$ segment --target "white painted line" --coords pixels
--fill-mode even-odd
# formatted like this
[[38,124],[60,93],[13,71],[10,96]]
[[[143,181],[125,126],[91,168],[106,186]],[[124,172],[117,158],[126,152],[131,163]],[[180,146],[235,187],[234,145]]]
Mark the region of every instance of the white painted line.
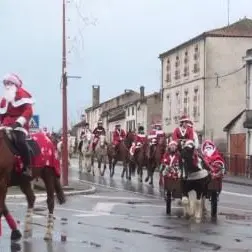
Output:
[[144,198],[128,197],[113,196],[101,195],[97,195],[93,194],[95,195],[79,195],[86,198],[97,199],[104,199],[119,200],[127,200],[131,201],[130,200],[134,201],[138,200],[139,201],[148,201],[148,199]]
[[248,198],[252,198],[252,195],[240,193],[231,192],[227,191],[223,191],[220,193],[232,196],[243,197]]

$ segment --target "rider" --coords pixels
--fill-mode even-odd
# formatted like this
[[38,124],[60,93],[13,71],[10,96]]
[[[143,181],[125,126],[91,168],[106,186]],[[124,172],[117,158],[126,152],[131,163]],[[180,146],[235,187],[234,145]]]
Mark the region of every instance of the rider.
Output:
[[179,171],[174,169],[178,169],[179,165],[180,157],[177,147],[178,147],[178,143],[175,141],[171,141],[168,145],[168,149],[164,154],[162,158],[160,169],[160,172],[164,172],[163,173],[164,176],[168,174],[171,176],[177,176]]
[[120,143],[121,143],[121,141],[125,139],[126,135],[125,131],[122,128],[121,130],[121,126],[120,124],[116,124],[115,127],[115,129],[113,133],[113,144],[115,147],[116,154],[118,152],[118,148]]
[[193,124],[192,120],[189,119],[187,123],[187,124],[191,129],[192,127],[193,133],[194,142],[195,146],[195,149],[199,149],[199,142],[198,135],[193,126]]
[[100,135],[106,135],[105,129],[104,129],[102,120],[99,120],[97,124],[97,126],[93,131],[94,136],[93,145],[93,152],[95,149],[96,145],[98,142]]
[[188,124],[189,118],[187,116],[183,115],[180,119],[180,126],[175,129],[172,136],[173,140],[179,142],[177,141],[184,140],[194,140],[193,132],[192,128],[188,126]]
[[152,128],[149,134],[148,138],[151,139],[151,145],[153,144],[157,144],[157,142],[158,138],[166,136],[165,135],[165,134],[163,130],[162,129],[162,125],[158,123],[157,123],[153,125],[152,124]]
[[134,142],[133,141],[131,148],[130,146],[130,151],[129,151],[132,157],[133,157],[135,152],[136,148],[139,148],[146,142],[147,138],[144,131],[144,127],[143,126],[139,126],[138,129],[138,133],[136,134]]
[[87,134],[87,133],[91,133],[92,135],[92,132],[90,128],[89,127],[89,123],[86,122],[84,125],[84,127],[81,132],[80,137],[81,141]]
[[22,160],[23,162],[23,168],[22,173],[27,176],[31,178],[30,159],[30,154],[28,146],[26,141],[26,137],[29,131],[29,122],[33,115],[32,103],[34,104],[32,97],[22,86],[23,84],[20,78],[15,74],[7,74],[3,79],[3,83],[5,88],[3,97],[0,103],[0,121],[2,126],[7,126],[12,128],[16,138],[16,144]]
[[225,163],[223,158],[220,153],[217,149],[214,143],[210,140],[205,140],[203,144],[201,149],[203,156],[203,158],[206,164],[211,169],[212,173],[218,174],[221,170],[222,174],[226,173],[225,172]]

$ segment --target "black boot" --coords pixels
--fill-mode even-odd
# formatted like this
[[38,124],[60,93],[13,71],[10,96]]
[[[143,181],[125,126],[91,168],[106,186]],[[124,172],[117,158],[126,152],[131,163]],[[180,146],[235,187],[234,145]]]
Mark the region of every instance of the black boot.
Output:
[[16,132],[17,147],[21,157],[24,167],[23,166],[22,174],[26,176],[31,178],[32,176],[32,174],[30,166],[30,153],[28,145],[26,141],[25,135],[24,133],[20,131],[16,131],[15,134]]

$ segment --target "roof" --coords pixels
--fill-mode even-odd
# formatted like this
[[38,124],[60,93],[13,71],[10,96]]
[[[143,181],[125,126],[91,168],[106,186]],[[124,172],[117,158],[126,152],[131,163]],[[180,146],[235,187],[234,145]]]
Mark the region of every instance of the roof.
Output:
[[162,58],[174,52],[175,51],[188,45],[194,43],[207,37],[252,37],[252,19],[249,19],[245,17],[245,18],[241,19],[238,21],[230,25],[219,28],[204,32],[201,34],[177,46],[159,55],[159,58],[163,59]]
[[84,110],[87,112],[93,109],[95,109],[99,107],[100,107],[106,103],[107,103],[113,100],[123,96],[136,93],[136,94],[140,94],[139,93],[134,91],[135,90],[128,89],[126,90],[125,91],[125,92],[120,94],[120,95],[117,96],[107,100],[103,102],[96,106],[93,106],[89,107],[86,109]]
[[157,96],[160,96],[160,92],[156,92],[152,93],[146,96],[144,96],[144,99],[138,98],[135,100],[128,103],[123,106],[126,107],[139,103],[137,102],[144,102],[149,98]]
[[226,125],[223,129],[224,132],[228,132],[235,124],[241,117],[246,110],[245,108],[244,110],[243,110],[235,117]]

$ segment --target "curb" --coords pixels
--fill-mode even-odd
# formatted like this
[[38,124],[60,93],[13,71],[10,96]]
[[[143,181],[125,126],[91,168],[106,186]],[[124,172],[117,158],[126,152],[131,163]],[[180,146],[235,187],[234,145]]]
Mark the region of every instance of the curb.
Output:
[[[83,195],[87,195],[94,194],[96,192],[96,188],[93,186],[89,186],[91,187],[90,189],[82,190],[77,190],[64,192],[65,196]],[[7,195],[6,198],[7,199],[20,199],[25,198],[25,195],[23,194],[15,194],[11,195]],[[45,193],[36,193],[35,196],[38,197],[47,197],[47,194]]]

